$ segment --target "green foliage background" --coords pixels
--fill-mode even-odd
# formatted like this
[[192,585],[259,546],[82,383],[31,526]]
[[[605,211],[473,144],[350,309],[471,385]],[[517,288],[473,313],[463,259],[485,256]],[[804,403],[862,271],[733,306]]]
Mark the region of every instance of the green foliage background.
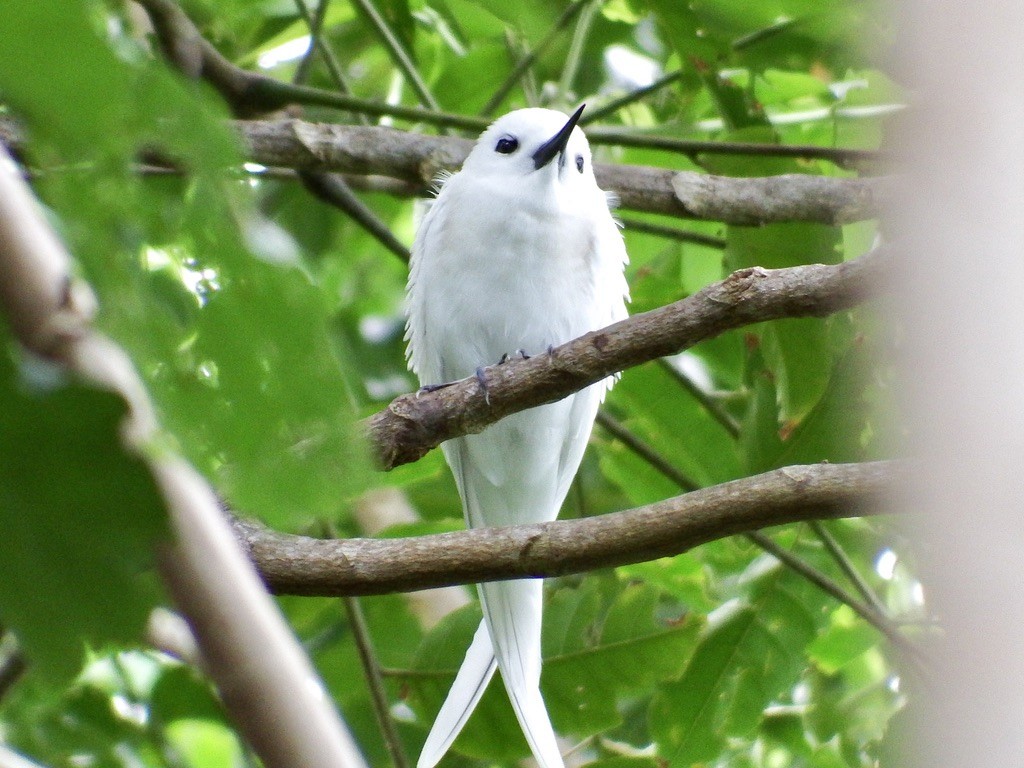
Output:
[[[99,326],[131,352],[159,408],[164,445],[188,456],[233,506],[284,530],[313,532],[329,521],[343,535],[357,535],[352,502],[375,484],[397,484],[423,518],[420,532],[460,527],[459,500],[438,452],[384,476],[372,471],[353,424],[416,384],[405,369],[401,336],[405,264],[343,214],[313,199],[299,183],[240,172],[242,157],[225,122],[229,112],[209,86],[185,80],[163,62],[135,7],[95,0],[0,0],[0,111],[26,126],[33,186],[100,300]],[[867,766],[889,761],[889,724],[905,705],[906,671],[875,629],[744,539],[727,539],[678,557],[548,582],[543,689],[557,730],[582,745],[583,760],[615,768],[654,766]],[[0,367],[0,617],[31,660],[30,674],[0,701],[0,738],[49,765],[225,766],[248,759],[207,683],[192,671],[139,645],[143,618],[161,597],[144,558],[163,529],[162,507],[144,470],[117,447],[121,404],[25,359],[6,336]],[[672,84],[602,119],[601,124],[664,136],[861,148],[876,148],[900,90],[875,66],[893,40],[885,9],[857,0],[594,0],[561,32],[496,112],[538,103],[565,109],[585,100],[594,110],[635,86],[614,63],[626,51],[659,72],[682,71]],[[888,368],[878,360],[888,332],[859,311],[827,319],[765,323],[704,343],[668,366],[650,364],[624,373],[607,409],[697,486],[712,484],[792,463],[862,460],[887,455],[892,427]],[[445,112],[478,114],[523,53],[543,41],[568,6],[531,0],[379,0],[377,6]],[[838,262],[864,253],[876,232],[872,222],[844,227],[792,224],[740,228],[626,212],[629,219],[677,226],[722,240],[720,248],[625,230],[634,313],[675,301],[738,267]],[[363,600],[406,753],[415,756],[480,616],[473,604],[425,631],[400,595]],[[373,766],[388,763],[344,612],[337,600],[289,598],[280,601]],[[193,0],[183,6],[205,37],[241,67],[258,68],[262,56],[309,31],[293,0]],[[563,516],[594,515],[666,498],[682,490],[599,428]],[[358,3],[331,0],[322,34],[358,96],[416,106],[418,98]],[[899,533],[880,523],[852,519],[827,526],[890,612],[901,620],[922,618],[921,592]],[[736,175],[853,174],[826,161],[683,155],[640,148],[600,147],[598,160]],[[528,753],[500,686],[494,684],[449,758],[451,765],[509,764]],[[771,532],[778,542],[839,581],[844,578],[820,541],[805,525]],[[413,239],[416,203],[369,191],[360,196],[405,244]],[[185,173],[139,173],[142,149],[178,159]],[[677,381],[681,366],[729,417],[717,418]],[[304,107],[305,118],[360,123],[360,115]],[[322,58],[312,58],[309,84],[336,89]],[[265,72],[289,81],[298,62],[292,59]],[[880,554],[899,554],[895,571],[874,568]]]

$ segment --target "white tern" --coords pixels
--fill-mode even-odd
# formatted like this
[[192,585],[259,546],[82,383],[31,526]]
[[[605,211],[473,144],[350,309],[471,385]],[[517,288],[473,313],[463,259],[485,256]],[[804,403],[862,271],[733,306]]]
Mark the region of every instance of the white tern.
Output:
[[[609,198],[596,184],[588,141],[577,125],[583,106],[571,117],[549,109],[521,109],[503,116],[483,132],[460,171],[447,178],[417,232],[413,246],[408,291],[407,341],[410,366],[426,388],[464,378],[511,355],[547,354],[551,348],[626,317],[627,287],[623,272],[627,258],[623,240],[609,209]],[[478,433],[451,440],[441,445],[462,499],[465,519],[470,527],[500,526],[548,521],[556,518],[582,458],[600,402],[611,382],[609,378],[558,402],[514,414]],[[563,768],[562,759],[540,690],[542,581],[530,579],[482,584],[478,588],[484,618],[422,750],[417,768],[434,768],[474,710],[497,666],[520,724],[540,768]]]

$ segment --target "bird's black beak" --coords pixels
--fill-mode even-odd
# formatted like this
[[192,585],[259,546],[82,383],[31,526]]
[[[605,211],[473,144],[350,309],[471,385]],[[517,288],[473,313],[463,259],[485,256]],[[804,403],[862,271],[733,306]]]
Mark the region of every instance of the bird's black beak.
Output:
[[556,135],[542,145],[532,156],[537,170],[547,165],[553,159],[564,151],[573,130],[580,118],[586,105],[583,103]]

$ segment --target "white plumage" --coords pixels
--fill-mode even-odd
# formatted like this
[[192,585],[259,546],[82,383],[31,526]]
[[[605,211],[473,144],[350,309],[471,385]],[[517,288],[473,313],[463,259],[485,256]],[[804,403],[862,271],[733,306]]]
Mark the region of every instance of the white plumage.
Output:
[[[550,109],[520,109],[499,119],[483,133],[460,171],[445,180],[414,241],[408,292],[408,354],[411,367],[425,386],[458,380],[521,350],[531,356],[624,318],[627,288],[623,274],[626,252],[605,195],[595,182],[588,142],[576,124],[582,108],[571,118]],[[449,441],[441,446],[457,483],[469,527],[500,526],[554,520],[581,461],[608,379],[563,400],[509,416],[480,433]],[[541,768],[561,768],[562,761],[539,689],[542,582],[536,579],[482,584],[479,589],[484,618],[423,749],[417,768],[433,768],[463,727],[497,666],[526,738]]]

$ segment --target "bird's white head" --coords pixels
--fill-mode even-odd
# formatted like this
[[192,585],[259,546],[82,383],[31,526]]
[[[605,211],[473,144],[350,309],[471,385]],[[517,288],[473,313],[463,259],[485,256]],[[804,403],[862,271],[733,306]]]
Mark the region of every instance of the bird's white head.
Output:
[[581,129],[577,125],[585,104],[570,117],[559,111],[539,108],[520,109],[507,114],[497,120],[483,132],[464,164],[463,170],[474,175],[485,175],[494,181],[512,184],[525,182],[542,186],[554,185],[560,188],[596,188],[589,145]]

